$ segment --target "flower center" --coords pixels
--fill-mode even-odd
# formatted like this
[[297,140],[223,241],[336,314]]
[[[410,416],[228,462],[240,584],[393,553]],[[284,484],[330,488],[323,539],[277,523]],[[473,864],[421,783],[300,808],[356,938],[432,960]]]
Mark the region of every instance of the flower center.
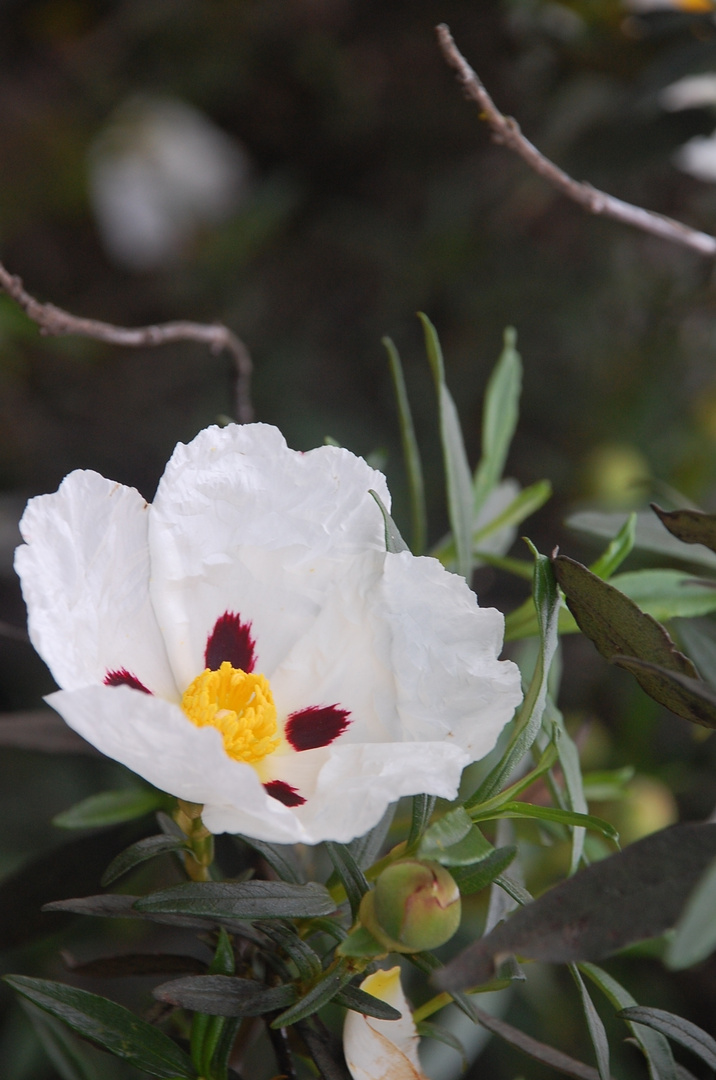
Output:
[[217,670],[206,669],[189,685],[182,698],[182,707],[189,720],[199,727],[211,725],[221,732],[226,753],[236,760],[255,764],[277,749],[280,741],[277,732],[276,710],[268,680],[262,674],[250,674],[234,667],[225,660]]

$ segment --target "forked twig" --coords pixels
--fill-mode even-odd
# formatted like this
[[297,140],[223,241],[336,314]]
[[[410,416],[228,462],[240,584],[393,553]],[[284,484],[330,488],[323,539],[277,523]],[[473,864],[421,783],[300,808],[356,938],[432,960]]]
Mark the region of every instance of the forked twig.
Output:
[[135,328],[120,327],[97,320],[75,316],[52,304],[39,302],[25,290],[22,280],[11,273],[0,262],[0,288],[15,301],[38,326],[42,334],[52,336],[78,335],[120,346],[132,347],[155,346],[178,341],[194,341],[207,344],[215,355],[225,349],[233,359],[235,370],[235,404],[237,420],[242,423],[250,422],[254,418],[250,395],[251,359],[247,348],[235,334],[222,324],[204,324],[185,321],[177,321]]
[[517,122],[501,113],[477,75],[457,48],[447,25],[441,24],[436,29],[439,44],[445,60],[456,72],[467,97],[478,105],[492,132],[493,140],[514,151],[538,174],[567,196],[591,213],[608,217],[664,239],[684,245],[706,256],[716,256],[716,237],[694,229],[673,219],[626,202],[599,190],[586,183],[576,181],[546,157],[523,135]]

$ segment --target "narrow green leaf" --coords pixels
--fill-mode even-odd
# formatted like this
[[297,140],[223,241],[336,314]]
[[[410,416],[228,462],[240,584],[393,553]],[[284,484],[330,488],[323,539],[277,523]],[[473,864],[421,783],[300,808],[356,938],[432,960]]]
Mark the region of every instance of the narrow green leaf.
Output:
[[458,572],[470,583],[472,575],[472,527],[474,512],[474,498],[471,474],[465,449],[457,409],[445,383],[444,365],[441,347],[435,327],[424,313],[417,314],[423,326],[426,350],[435,381],[437,395],[448,499],[448,514],[456,547]]
[[716,553],[716,515],[708,514],[690,509],[683,509],[670,512],[665,511],[655,504],[651,504],[651,507],[667,530],[678,539],[688,544],[701,544],[711,551]]
[[473,820],[477,813],[481,814],[498,809],[507,803],[514,801],[515,796],[530,787],[550,770],[558,758],[557,742],[550,742],[543,751],[537,765],[513,784],[503,790],[498,794],[478,804],[470,805],[470,815]]
[[[626,1020],[627,1024],[646,1059],[651,1080],[677,1080],[677,1071],[672,1052],[668,1042],[661,1033],[650,1030]],[[619,982],[602,969],[591,963],[579,963],[579,970],[589,977],[605,995],[617,1011],[637,1005],[635,999],[623,988]]]
[[375,500],[380,510],[384,520],[385,538],[386,551],[390,553],[398,553],[410,550],[402,537],[398,529],[379,496],[374,490],[369,489],[369,493]]
[[716,621],[712,618],[705,617],[697,619],[683,619],[674,624],[679,642],[684,651],[692,660],[703,679],[714,689],[716,689]]
[[[469,834],[473,827],[471,819],[463,807],[458,806],[431,824],[422,837],[417,853],[420,858],[433,859],[461,841]],[[484,841],[488,851],[490,846]]]
[[37,1006],[63,1022],[84,1037],[152,1076],[172,1080],[179,1077],[192,1078],[196,1075],[189,1058],[169,1037],[136,1016],[124,1007],[97,995],[52,981],[21,976],[5,976],[4,980],[17,992]]
[[428,795],[418,795],[413,797],[412,802],[411,825],[406,847],[409,852],[420,840],[434,810],[436,797]]
[[251,880],[241,883],[191,882],[156,892],[137,901],[134,906],[140,912],[187,915],[194,915],[217,920],[251,919],[302,918],[331,914],[337,908],[325,887],[317,883],[297,884],[280,881]]
[[295,965],[301,982],[307,983],[315,981],[320,975],[322,970],[322,963],[320,958],[310,945],[299,936],[293,923],[265,920],[262,924],[262,932],[279,946]]
[[665,958],[666,965],[672,969],[679,970],[694,965],[709,956],[716,947],[716,919],[714,915],[716,908],[716,859],[709,864],[688,900],[676,926],[674,937],[669,944]]
[[666,620],[678,617],[696,617],[716,611],[716,581],[707,581],[680,570],[653,569],[635,571],[615,575],[611,580],[611,584],[629,597],[654,619]]
[[344,887],[350,904],[353,920],[357,920],[360,905],[363,895],[370,889],[367,880],[348,849],[345,845],[334,842],[326,842],[325,846],[337,875]]
[[89,797],[55,816],[51,822],[55,825],[63,828],[72,829],[104,827],[139,818],[162,807],[166,801],[166,797],[160,792],[147,788],[129,788],[104,792]]
[[465,1072],[468,1067],[468,1059],[463,1045],[459,1039],[451,1032],[446,1028],[438,1024],[425,1020],[420,1022],[416,1026],[418,1035],[422,1038],[430,1038],[454,1049],[460,1056],[462,1060],[462,1068]]
[[624,798],[627,794],[628,785],[634,777],[635,769],[631,765],[622,768],[613,770],[592,771],[583,775],[584,792],[588,801],[617,801]]
[[163,853],[186,849],[186,843],[177,837],[169,836],[162,833],[157,835],[145,838],[130,846],[113,859],[101,879],[101,884],[104,888],[138,865]]
[[546,703],[549,673],[558,642],[557,627],[560,600],[555,578],[548,558],[533,550],[535,561],[533,584],[533,595],[540,637],[540,648],[533,676],[522,704],[517,711],[511,736],[501,760],[491,771],[474,794],[464,804],[468,810],[498,794],[515,768],[533,744],[539,732]]
[[509,449],[517,425],[522,377],[522,362],[516,347],[517,334],[513,327],[505,329],[503,351],[488,381],[483,407],[482,456],[474,476],[474,511],[478,512],[490,492],[501,478]]
[[23,1001],[22,1005],[32,1024],[36,1035],[43,1049],[54,1066],[62,1080],[99,1080],[98,1075],[84,1053],[80,1042],[63,1024],[27,1001]]
[[[565,801],[568,809],[581,814],[588,814],[588,803],[585,793],[578,748],[566,728],[561,712],[556,708],[548,694],[547,707],[547,715],[554,727],[556,748],[564,779],[565,791]],[[572,848],[570,864],[570,875],[577,871],[582,857],[585,833],[584,827],[575,826],[572,831]]]
[[452,875],[464,896],[476,893],[486,888],[502,874],[513,861],[517,852],[516,846],[506,846],[494,850],[480,861],[469,866],[451,868]]
[[406,469],[411,510],[413,550],[414,554],[420,555],[424,552],[427,538],[427,520],[422,465],[413,423],[401,362],[397,349],[390,337],[382,337],[382,343],[387,350],[397,403],[404,461]]
[[618,841],[618,833],[611,824],[593,815],[578,813],[556,807],[543,806],[519,802],[507,802],[495,810],[483,812],[472,812],[473,820],[478,821],[492,820],[496,818],[519,818],[543,820],[565,825],[582,827],[599,832],[612,841]]
[[636,534],[636,525],[637,517],[635,513],[631,513],[619,530],[617,534],[602,554],[590,567],[591,572],[605,580],[610,578],[633,550]]
[[473,545],[477,548],[487,539],[494,534],[504,529],[517,526],[543,506],[552,495],[552,487],[549,481],[541,480],[520,491],[510,503],[498,514],[485,524],[474,528],[473,535]]
[[495,958],[511,953],[537,960],[560,963],[597,960],[638,941],[660,935],[675,924],[693,886],[716,853],[716,824],[690,824],[675,826],[639,840],[625,850],[582,869],[519,910],[449,963],[440,975],[441,987],[448,990],[484,984],[495,975]]
[[608,1041],[604,1025],[593,1003],[578,969],[575,964],[570,964],[569,969],[577,986],[591,1040],[595,1053],[600,1080],[610,1080],[609,1061],[610,1057]]
[[[707,567],[712,573],[716,568],[716,554],[699,546],[689,547],[667,532],[651,511],[639,511],[637,514],[635,548],[644,551],[648,551],[670,559],[676,559],[680,562]],[[566,521],[570,528],[596,536],[611,539],[625,521],[624,513],[605,513],[589,511],[575,514]]]
[[556,1071],[580,1080],[601,1080],[597,1070],[571,1057],[552,1047],[542,1043],[502,1020],[495,1017],[477,1006],[474,1006],[477,1022],[486,1029],[526,1055]]
[[285,1027],[304,1019],[316,1012],[333,999],[338,992],[343,989],[354,976],[354,972],[350,969],[346,960],[341,959],[337,964],[327,970],[318,982],[297,1002],[272,1021],[271,1028],[278,1028]]
[[273,844],[238,834],[234,838],[253,848],[272,868],[283,881],[298,884],[305,880],[302,876],[295,857],[295,850],[292,845],[283,845]]
[[295,1001],[296,991],[291,984],[269,987],[255,980],[222,975],[206,975],[174,980],[156,987],[152,993],[157,999],[173,1005],[213,1016],[233,1017],[238,1016],[246,1017],[263,1015],[285,1007]]
[[700,1058],[712,1069],[716,1069],[716,1040],[695,1024],[679,1016],[665,1010],[635,1005],[623,1009],[617,1015],[636,1024],[642,1024],[662,1034],[688,1049]]
[[354,859],[361,869],[365,869],[373,864],[382,852],[394,818],[398,803],[393,803],[388,808],[380,821],[367,833],[351,841],[348,847]]
[[378,1019],[391,1021],[400,1019],[401,1013],[386,1002],[379,999],[355,986],[348,984],[336,994],[333,1000],[338,1004],[346,1008]]

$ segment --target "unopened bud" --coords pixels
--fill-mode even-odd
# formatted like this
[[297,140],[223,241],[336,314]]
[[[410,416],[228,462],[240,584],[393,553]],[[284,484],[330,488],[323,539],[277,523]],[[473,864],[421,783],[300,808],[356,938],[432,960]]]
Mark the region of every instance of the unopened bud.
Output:
[[360,922],[378,941],[391,951],[414,952],[436,948],[450,939],[459,927],[461,912],[461,902],[459,889],[449,872],[438,863],[413,859],[405,859],[392,864],[384,870],[377,880],[375,890],[364,895],[360,909]]

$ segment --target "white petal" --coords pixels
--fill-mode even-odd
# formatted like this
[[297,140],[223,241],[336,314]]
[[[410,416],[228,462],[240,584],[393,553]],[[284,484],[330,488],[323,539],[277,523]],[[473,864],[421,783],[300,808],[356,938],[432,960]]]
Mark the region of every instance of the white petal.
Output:
[[149,554],[147,542],[148,505],[137,490],[116,484],[91,471],[77,471],[67,476],[56,493],[31,499],[19,524],[25,544],[16,550],[15,564],[28,608],[28,623],[31,640],[61,687],[71,689],[102,681],[109,670],[127,669],[152,691],[172,699],[177,693],[149,596]]
[[409,1007],[400,984],[400,968],[396,967],[387,971],[378,971],[364,980],[360,988],[401,1011],[401,1020],[383,1021],[350,1010],[346,1016],[343,1035],[344,1053],[349,1070],[354,1080],[424,1080],[417,1053],[419,1040]]
[[373,488],[388,505],[389,497],[383,476],[346,450],[325,446],[303,454],[289,450],[279,430],[261,424],[206,428],[189,445],[178,445],[162,478],[151,513],[149,534],[153,569],[152,596],[179,686],[186,686],[201,668],[206,640],[217,618],[228,610],[251,622],[257,645],[257,669],[269,676],[310,624],[342,570],[342,560],[366,549],[380,550],[384,546],[382,517],[368,490]]

